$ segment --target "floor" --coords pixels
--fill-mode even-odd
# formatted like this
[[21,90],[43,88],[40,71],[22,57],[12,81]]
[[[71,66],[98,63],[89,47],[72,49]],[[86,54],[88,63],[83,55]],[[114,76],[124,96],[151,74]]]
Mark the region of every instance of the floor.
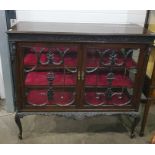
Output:
[[136,136],[134,139],[130,139],[129,135],[129,126],[127,122],[127,117],[105,116],[99,116],[82,120],[76,120],[55,116],[27,116],[22,119],[23,131],[23,140],[17,139],[18,129],[14,121],[14,113],[7,113],[4,108],[5,101],[0,101],[0,143],[27,143],[31,144],[36,143],[44,143],[65,144],[63,143],[72,144],[125,144],[123,143],[130,144],[145,144],[150,143],[151,138],[155,132],[155,103],[151,108],[148,120],[146,131],[144,137],[139,137],[138,134],[140,126],[138,126],[136,132]]

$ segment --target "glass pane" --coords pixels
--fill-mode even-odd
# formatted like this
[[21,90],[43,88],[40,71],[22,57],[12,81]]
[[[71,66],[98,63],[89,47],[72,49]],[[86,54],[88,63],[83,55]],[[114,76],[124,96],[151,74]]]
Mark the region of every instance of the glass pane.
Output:
[[24,65],[29,68],[31,68],[36,67],[42,65],[42,66],[51,65],[58,66],[73,67],[77,67],[77,52],[78,48],[76,46],[70,47],[64,47],[60,46],[56,47],[36,46],[32,47],[25,46],[24,48],[23,46],[24,56]]
[[139,54],[140,49],[123,48],[119,49],[114,49],[94,48],[89,48],[87,49],[86,60],[86,67],[89,68],[101,67],[112,66],[110,65],[115,66],[120,67],[118,66],[123,66],[129,69],[132,68],[136,68],[137,66],[137,65]]
[[62,106],[68,106],[74,104],[75,101],[77,77],[77,58],[78,48],[77,46],[59,45],[52,45],[54,46],[34,44],[34,46],[24,46],[22,47],[22,51],[24,56],[23,60],[24,68],[24,79],[25,89],[26,87],[25,95],[26,101],[28,105],[39,106],[49,105]]
[[105,68],[98,68],[98,69],[90,73],[86,70],[85,75],[85,86],[99,86],[97,87],[101,86],[108,87],[106,86],[119,87],[132,87],[133,85],[133,81],[128,75],[129,73],[123,68],[111,68],[113,69]]
[[110,106],[113,105],[118,106],[122,106],[131,104],[132,97],[133,93],[133,88],[137,71],[138,62],[140,51],[140,49],[124,48],[88,48],[86,52],[86,56],[85,77],[85,91],[84,98],[86,105],[97,106],[102,106],[106,105]]
[[51,88],[47,89],[49,90],[45,89],[32,90],[27,91],[26,96],[27,103],[28,105],[37,106],[42,106],[49,105],[47,106],[51,105],[64,106],[74,105],[75,99],[75,92],[67,91],[68,90],[62,91],[55,91]]
[[[50,83],[54,86],[75,86],[76,84],[76,73],[72,73],[69,71],[65,69],[52,69],[49,71],[33,71],[25,74],[25,85],[28,86],[36,86],[34,85],[41,86],[50,85]],[[50,78],[51,75],[51,80]]]
[[115,89],[113,88],[101,89],[97,88],[91,91],[90,89],[86,88],[85,90],[85,94],[84,98],[85,98],[86,105],[97,106],[102,106],[100,105],[105,106],[106,105],[111,106],[113,105],[118,106],[124,106],[130,104],[132,99],[132,88],[129,89],[125,88],[120,89],[116,88]]

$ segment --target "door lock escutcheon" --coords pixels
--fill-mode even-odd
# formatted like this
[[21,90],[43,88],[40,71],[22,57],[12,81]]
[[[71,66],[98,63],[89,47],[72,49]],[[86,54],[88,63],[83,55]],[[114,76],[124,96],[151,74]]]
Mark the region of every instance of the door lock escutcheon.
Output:
[[79,70],[78,72],[78,80],[84,80],[84,71],[80,72]]

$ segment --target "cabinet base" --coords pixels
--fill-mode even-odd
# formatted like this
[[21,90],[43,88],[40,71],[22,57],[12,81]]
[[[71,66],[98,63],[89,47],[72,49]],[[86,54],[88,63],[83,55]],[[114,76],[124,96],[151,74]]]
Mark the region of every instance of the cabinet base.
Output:
[[99,115],[128,115],[128,116],[133,118],[132,126],[131,131],[130,138],[134,138],[135,136],[135,129],[138,124],[140,120],[140,117],[139,112],[127,112],[129,113],[123,112],[17,112],[15,116],[15,121],[18,127],[19,131],[18,138],[22,140],[23,136],[22,138],[22,124],[20,119],[24,117],[24,116],[31,115],[43,115],[47,116],[54,115],[70,118],[77,120],[81,120],[87,117],[91,117]]

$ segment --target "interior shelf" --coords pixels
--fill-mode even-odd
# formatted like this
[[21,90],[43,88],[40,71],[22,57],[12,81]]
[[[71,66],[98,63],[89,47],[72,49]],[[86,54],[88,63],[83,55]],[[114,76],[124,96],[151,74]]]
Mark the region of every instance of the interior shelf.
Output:
[[48,93],[47,91],[49,90],[44,90],[45,89],[41,90],[32,90],[27,93],[27,102],[29,105],[38,106],[51,105],[68,106],[73,104],[75,100],[75,93],[71,92],[53,92],[53,95],[51,99],[48,99]]
[[[107,74],[100,74],[98,75],[94,73],[90,73],[92,74],[86,74],[85,79],[85,86],[109,86],[109,83],[107,79]],[[112,82],[112,85],[110,86],[115,87],[127,87],[131,88],[133,85],[133,83],[131,79],[127,76],[120,74],[115,74],[113,78],[114,78]]]
[[[27,74],[25,81],[25,85],[48,85],[48,72],[31,72]],[[63,72],[54,72],[54,81],[53,79],[52,85],[75,85],[76,83],[76,74],[66,74],[68,73],[64,74]]]
[[111,99],[107,99],[106,92],[102,93],[104,92],[86,92],[85,95],[85,101],[88,105],[97,106],[106,105],[110,105],[123,106],[127,105],[131,103],[131,98],[127,93],[117,92],[113,92]]

